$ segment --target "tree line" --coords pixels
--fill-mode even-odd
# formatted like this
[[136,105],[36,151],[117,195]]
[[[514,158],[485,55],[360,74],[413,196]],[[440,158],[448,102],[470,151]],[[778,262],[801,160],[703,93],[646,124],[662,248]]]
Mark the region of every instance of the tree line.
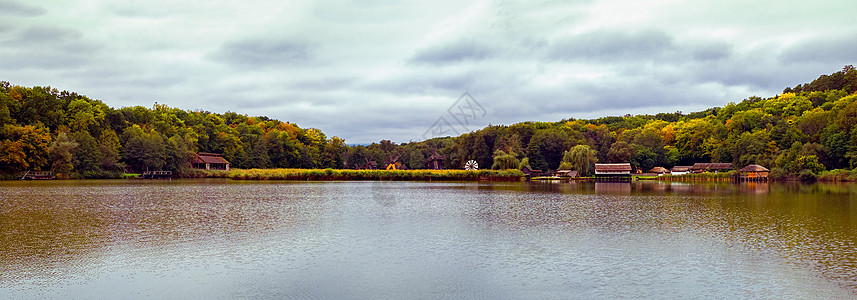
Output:
[[408,167],[420,168],[433,149],[445,156],[445,165],[451,168],[460,168],[469,160],[476,160],[480,166],[499,168],[519,167],[527,165],[540,170],[576,169],[583,174],[591,173],[593,162],[617,163],[628,162],[636,169],[647,171],[656,166],[692,165],[698,162],[731,162],[736,169],[751,164],[759,164],[782,174],[796,174],[804,170],[817,174],[825,170],[857,168],[857,73],[850,65],[830,75],[823,75],[811,82],[787,88],[779,95],[769,98],[751,97],[742,101],[687,114],[681,112],[640,115],[611,116],[594,119],[568,119],[555,122],[524,122],[506,126],[491,126],[455,137],[440,138],[397,145],[385,140],[371,145],[348,148],[344,158],[349,167],[364,167],[369,159],[382,165],[395,155]]
[[591,173],[593,162],[630,162],[634,168],[646,171],[656,166],[692,165],[697,162],[732,162],[736,168],[757,163],[784,174],[856,168],[857,162],[857,70],[847,65],[842,70],[784,90],[782,94],[769,98],[751,97],[742,101],[687,114],[681,112],[640,115],[611,116],[594,119],[567,119],[555,122],[524,122],[506,126],[491,126],[458,136],[397,144],[385,139],[369,145],[348,146],[342,138],[328,137],[319,130],[264,117],[252,117],[232,112],[220,114],[203,111],[188,111],[156,104],[151,108],[139,106],[115,109],[85,96],[46,87],[27,88],[0,81],[0,169],[9,174],[25,170],[51,170],[63,176],[90,178],[115,177],[125,171],[164,170],[186,173],[195,152],[221,153],[236,168],[385,168],[391,163],[400,168],[421,169],[426,167],[425,160],[435,153],[443,155],[446,168],[461,169],[468,160],[475,160],[481,168],[507,169],[527,166],[540,170],[576,169],[583,174]]
[[74,93],[46,87],[23,87],[0,81],[0,171],[10,175],[26,170],[53,170],[59,177],[76,178],[114,178],[125,172],[142,172],[148,170],[166,170],[189,174],[191,161],[196,152],[221,153],[236,168],[343,168],[342,155],[346,148],[345,141],[337,137],[328,138],[321,130],[310,128],[301,128],[294,124],[264,117],[250,117],[232,112],[221,114],[204,111],[188,111],[156,104],[150,108],[138,106],[115,109],[98,100]]

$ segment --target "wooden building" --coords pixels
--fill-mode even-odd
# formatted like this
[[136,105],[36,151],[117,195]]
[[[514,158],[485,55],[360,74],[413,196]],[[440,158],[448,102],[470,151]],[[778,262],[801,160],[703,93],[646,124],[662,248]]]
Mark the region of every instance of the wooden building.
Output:
[[631,174],[632,168],[630,163],[621,163],[601,164],[595,163],[595,177],[596,181],[631,181]]
[[578,178],[579,176],[578,172],[575,170],[560,170],[556,171],[556,177],[574,178]]
[[230,166],[229,162],[223,158],[221,154],[212,153],[208,153],[198,152],[192,162],[192,168],[198,169],[213,170],[229,170]]
[[542,175],[542,171],[540,170],[535,170],[533,169],[529,166],[523,166],[521,170],[525,175],[527,178],[540,176]]
[[762,166],[755,164],[751,164],[739,170],[740,174],[740,180],[745,181],[767,181],[770,170]]
[[436,149],[432,149],[432,154],[428,159],[424,160],[424,163],[426,163],[428,169],[438,170],[442,170],[443,168],[443,161],[446,157],[442,155],[439,155],[436,151]]
[[713,173],[724,172],[732,170],[732,163],[695,163],[692,168],[692,173],[715,172]]
[[671,176],[672,175],[682,175],[687,174],[692,171],[693,166],[674,166],[674,167],[670,169]]
[[660,175],[662,175],[670,173],[671,171],[665,168],[661,167],[655,167],[650,170],[649,169],[649,173],[654,173]]

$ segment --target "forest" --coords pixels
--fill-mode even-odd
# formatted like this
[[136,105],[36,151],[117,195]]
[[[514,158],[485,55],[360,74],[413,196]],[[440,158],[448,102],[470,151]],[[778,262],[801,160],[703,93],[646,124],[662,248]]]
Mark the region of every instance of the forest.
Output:
[[648,170],[656,166],[692,165],[697,162],[732,162],[737,169],[749,164],[760,164],[779,174],[820,173],[826,170],[857,168],[857,71],[850,65],[829,75],[823,75],[811,82],[784,89],[783,93],[770,98],[751,97],[739,102],[686,114],[679,111],[652,115],[611,116],[588,120],[571,118],[555,122],[526,122],[502,126],[490,126],[458,136],[398,144],[385,140],[365,146],[349,146],[339,137],[328,137],[319,130],[262,116],[252,117],[233,112],[219,114],[206,111],[189,111],[156,104],[150,108],[141,106],[114,108],[79,94],[46,87],[23,87],[0,81],[0,170],[7,178],[24,170],[50,170],[64,178],[116,178],[124,172],[141,172],[147,170],[170,170],[181,176],[192,176],[190,162],[196,152],[221,153],[236,168],[331,168],[382,168],[398,162],[398,168],[423,169],[427,158],[436,152],[443,156],[446,169],[461,169],[467,160],[475,160],[481,168],[512,169],[527,165],[540,170],[574,168],[583,174],[591,173],[592,162],[630,162],[635,169]]
[[582,174],[591,174],[593,162],[630,162],[634,168],[645,172],[656,166],[692,165],[698,162],[731,162],[736,170],[750,164],[759,164],[771,168],[773,175],[783,176],[804,171],[818,174],[826,170],[857,168],[857,70],[849,65],[831,75],[822,75],[810,83],[785,88],[782,94],[769,98],[751,97],[742,101],[687,114],[680,112],[639,115],[611,116],[594,119],[568,119],[555,122],[524,122],[506,126],[491,126],[455,137],[440,138],[396,145],[386,140],[366,146],[350,147],[343,157],[348,167],[365,167],[365,161],[390,162],[390,158],[400,157],[399,161],[411,168],[422,168],[423,160],[431,154],[433,149],[445,157],[444,165],[459,169],[469,160],[476,160],[480,166],[497,169],[516,168],[526,165],[539,170],[576,169]]
[[50,87],[23,87],[0,81],[0,169],[7,176],[26,170],[52,170],[60,178],[117,178],[124,172],[142,172],[148,170],[168,170],[185,177],[192,175],[191,161],[196,152],[220,153],[236,168],[339,168],[343,167],[342,154],[346,150],[345,140],[334,136],[329,138],[319,130],[264,117],[250,117],[232,112],[220,114],[203,111],[187,111],[156,104],[150,108],[138,106],[115,109],[98,100],[67,91],[60,92]]

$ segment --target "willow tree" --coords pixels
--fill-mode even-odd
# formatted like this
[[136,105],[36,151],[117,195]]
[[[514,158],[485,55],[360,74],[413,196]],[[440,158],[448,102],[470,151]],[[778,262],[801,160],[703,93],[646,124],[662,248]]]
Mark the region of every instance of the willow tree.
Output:
[[512,152],[508,153],[502,150],[497,149],[494,153],[493,164],[491,168],[495,170],[516,169],[520,165],[520,161],[516,157],[515,153]]
[[582,176],[586,176],[590,175],[590,170],[593,164],[597,162],[596,151],[591,149],[588,145],[578,145],[573,147],[569,150],[564,152],[561,167],[569,167],[577,171]]

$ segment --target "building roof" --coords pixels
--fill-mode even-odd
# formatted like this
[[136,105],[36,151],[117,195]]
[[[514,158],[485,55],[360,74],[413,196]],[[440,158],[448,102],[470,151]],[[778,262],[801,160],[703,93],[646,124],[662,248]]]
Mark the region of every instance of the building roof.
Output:
[[595,172],[630,172],[632,169],[630,163],[617,163],[605,164],[601,164],[595,163]]
[[564,176],[563,175],[571,177],[576,177],[578,176],[578,172],[575,170],[559,170],[555,173],[560,176]]
[[694,170],[725,170],[732,169],[732,164],[730,163],[695,163],[692,168]]
[[694,166],[673,166],[675,167],[671,168],[671,172],[686,172],[690,171],[693,167]]
[[649,172],[656,173],[666,173],[671,171],[667,169],[662,167],[655,167],[650,170],[649,171]]
[[762,166],[755,164],[751,164],[739,170],[739,171],[744,172],[769,172],[770,170]]
[[229,164],[229,162],[223,158],[221,154],[209,153],[205,153],[199,152],[201,153],[197,153],[197,157],[194,159],[193,163],[199,163],[220,164]]

